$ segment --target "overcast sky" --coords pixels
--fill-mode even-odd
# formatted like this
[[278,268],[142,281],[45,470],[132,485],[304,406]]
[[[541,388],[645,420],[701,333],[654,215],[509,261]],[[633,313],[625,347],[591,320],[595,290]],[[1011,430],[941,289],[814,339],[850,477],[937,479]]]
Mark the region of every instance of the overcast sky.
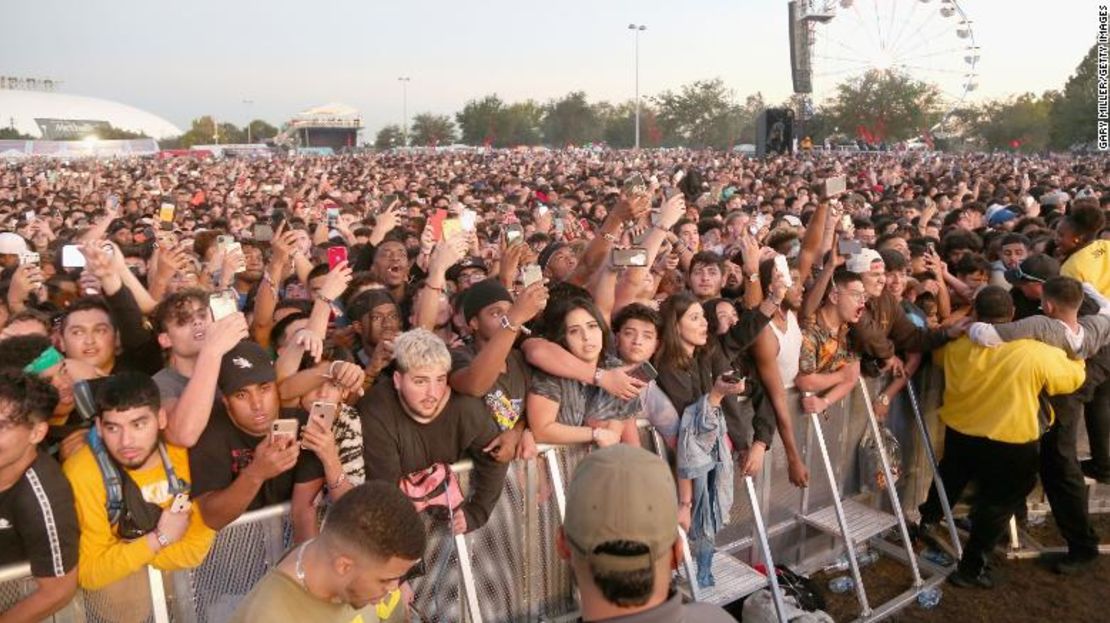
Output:
[[[543,3],[514,0],[434,1],[316,0],[195,0],[179,3],[144,0],[5,0],[0,52],[0,74],[60,79],[63,92],[108,98],[149,110],[187,130],[190,119],[208,113],[241,125],[249,118],[263,118],[278,125],[303,108],[330,102],[350,103],[362,112],[369,140],[384,123],[400,122],[402,114],[400,75],[408,76],[409,117],[418,112],[454,113],[469,99],[495,92],[507,101],[530,98],[543,101],[582,89],[594,100],[618,101],[633,98],[634,41],[629,22],[647,24],[640,41],[641,93],[646,96],[696,79],[721,77],[740,99],[759,90],[770,103],[784,100],[791,93],[785,0],[691,0],[683,3],[648,0],[565,0]],[[1061,87],[1096,38],[1098,2],[1086,0],[1021,1],[961,0],[981,51],[977,99]],[[940,0],[857,0],[856,10],[875,2],[899,4],[898,22],[927,31],[935,29],[921,15]],[[841,20],[844,41],[862,41],[876,34]]]

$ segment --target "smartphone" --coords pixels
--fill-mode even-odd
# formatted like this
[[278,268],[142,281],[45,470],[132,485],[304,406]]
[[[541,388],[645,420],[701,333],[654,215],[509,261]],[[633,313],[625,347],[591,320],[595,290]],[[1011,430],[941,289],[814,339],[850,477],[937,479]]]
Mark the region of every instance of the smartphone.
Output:
[[468,232],[474,232],[476,229],[477,214],[473,210],[467,209],[463,209],[460,213],[459,220],[462,230]]
[[442,229],[443,239],[451,239],[463,233],[464,229],[459,218],[452,218],[450,219],[445,219],[442,223]]
[[777,254],[774,259],[774,265],[775,269],[783,278],[784,285],[788,288],[793,287],[793,280],[788,265],[787,258],[781,254]]
[[562,217],[558,217],[554,219],[554,232],[558,235],[564,234],[565,230],[565,222]]
[[550,208],[544,204],[540,204],[536,209],[536,215],[541,217],[547,214],[550,210]]
[[647,249],[636,247],[625,249],[613,249],[611,253],[611,262],[614,267],[646,267],[648,256]]
[[847,214],[841,216],[841,230],[847,232],[852,231],[853,227],[851,216]]
[[171,232],[169,232],[160,230],[156,232],[157,247],[167,249],[174,247],[178,243],[175,235]]
[[538,264],[529,264],[521,268],[521,280],[525,288],[530,286],[535,283],[543,280],[542,270]]
[[644,382],[650,382],[658,377],[658,372],[649,361],[645,361],[636,368],[628,372],[629,376]]
[[855,240],[842,240],[844,239],[838,241],[838,252],[841,256],[845,256],[858,254],[862,251],[862,246],[860,242]]
[[821,196],[824,198],[834,197],[846,191],[846,176],[841,175],[824,179],[821,188]]
[[505,235],[506,245],[509,246],[523,242],[524,238],[524,234],[522,226],[518,223],[511,223],[505,227]]
[[625,194],[638,194],[646,192],[646,184],[643,176],[639,173],[634,173],[624,180],[623,187]]
[[114,194],[110,194],[107,199],[108,204],[113,210],[118,208],[120,204],[120,201],[118,196]]
[[171,203],[165,202],[160,205],[159,219],[164,223],[173,223],[175,212],[175,206]]
[[253,237],[256,241],[267,242],[271,241],[273,238],[273,229],[271,225],[263,223],[256,223],[253,228]]
[[40,265],[41,258],[39,253],[35,252],[25,252],[20,255],[20,265],[29,265],[36,266]]
[[754,236],[758,234],[764,227],[766,223],[766,217],[763,213],[758,213],[753,216],[749,225],[749,232]]
[[288,439],[295,444],[299,429],[299,423],[297,419],[278,419],[271,423],[271,442],[275,442],[279,440]]
[[62,248],[62,266],[65,268],[84,268],[86,265],[86,259],[78,245],[64,245]]
[[27,223],[33,222],[37,217],[35,212],[29,210],[25,212],[25,219]]
[[437,209],[428,221],[432,229],[434,237],[437,242],[443,239],[443,225],[448,215],[447,209]]
[[219,235],[217,238],[217,242],[218,248],[224,249],[225,253],[235,242],[235,238],[230,235]]
[[187,493],[178,493],[174,498],[170,508],[170,513],[181,513],[186,512],[190,509],[191,505],[189,497]]
[[238,304],[237,297],[234,291],[230,290],[224,290],[209,294],[209,305],[212,315],[213,321],[218,321],[223,318],[238,312]]
[[326,211],[327,226],[330,228],[334,228],[337,224],[340,211],[338,207],[329,207]]
[[336,403],[318,401],[314,401],[310,409],[309,420],[312,422],[317,422],[323,431],[331,431],[336,418],[338,408]]
[[334,246],[328,248],[327,254],[329,269],[333,270],[339,263],[348,261],[348,248],[344,246]]
[[935,243],[930,240],[925,243],[927,244],[926,245],[927,249],[931,254],[936,255],[937,253],[935,246]]
[[720,376],[720,380],[725,383],[732,384],[740,383],[745,378],[736,372],[731,370],[724,373]]
[[390,194],[386,195],[382,198],[380,211],[384,211],[390,207],[393,203],[397,201],[397,194]]
[[271,214],[271,228],[276,231],[286,219],[286,214],[284,209],[280,208],[274,208]]

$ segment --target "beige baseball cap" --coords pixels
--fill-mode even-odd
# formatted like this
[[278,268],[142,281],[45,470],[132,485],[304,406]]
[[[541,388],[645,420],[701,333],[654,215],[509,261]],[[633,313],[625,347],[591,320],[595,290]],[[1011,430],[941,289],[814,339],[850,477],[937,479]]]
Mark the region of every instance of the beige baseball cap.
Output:
[[864,248],[858,254],[854,254],[849,257],[846,263],[846,269],[851,272],[860,274],[872,271],[872,264],[875,262],[883,263],[882,256],[875,250],[868,248]]
[[[671,548],[677,536],[678,510],[676,484],[669,467],[660,457],[643,449],[621,444],[594,451],[579,463],[569,487],[563,530],[569,543],[599,572],[617,572],[641,570],[649,566]],[[650,551],[646,554],[628,556],[595,551],[601,544],[615,541],[642,543]]]

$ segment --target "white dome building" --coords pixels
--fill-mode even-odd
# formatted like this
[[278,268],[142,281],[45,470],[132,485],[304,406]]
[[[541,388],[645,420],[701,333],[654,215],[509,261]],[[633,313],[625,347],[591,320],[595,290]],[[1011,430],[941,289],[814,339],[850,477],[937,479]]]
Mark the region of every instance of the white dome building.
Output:
[[158,116],[131,106],[108,100],[53,92],[22,90],[0,89],[0,127],[14,127],[18,132],[41,139],[70,140],[95,136],[97,128],[109,125],[115,129],[141,133],[156,140],[181,135],[182,131],[171,123]]

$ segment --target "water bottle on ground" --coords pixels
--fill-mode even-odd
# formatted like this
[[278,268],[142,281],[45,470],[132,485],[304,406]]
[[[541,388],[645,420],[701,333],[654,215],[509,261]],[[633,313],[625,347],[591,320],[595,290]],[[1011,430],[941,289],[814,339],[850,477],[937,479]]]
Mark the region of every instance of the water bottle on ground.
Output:
[[927,548],[921,554],[924,559],[938,566],[947,567],[953,564],[954,562],[953,558],[945,552],[931,548]]
[[854,589],[855,583],[851,576],[839,576],[834,578],[828,583],[828,587],[831,592],[839,594],[848,592]]
[[917,601],[920,607],[924,609],[930,610],[934,608],[940,603],[942,596],[942,592],[939,586],[923,589],[917,596]]

